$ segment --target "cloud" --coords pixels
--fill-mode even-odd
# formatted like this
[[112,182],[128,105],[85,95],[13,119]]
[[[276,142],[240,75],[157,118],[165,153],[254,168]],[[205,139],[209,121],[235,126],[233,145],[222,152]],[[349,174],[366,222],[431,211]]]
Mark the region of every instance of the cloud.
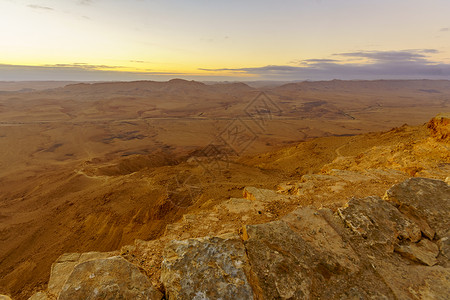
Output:
[[305,60],[294,60],[289,62],[289,64],[300,65],[305,65],[313,63],[327,63],[338,62],[338,60],[334,59],[307,59]]
[[[432,60],[429,56],[439,52],[433,49],[415,49],[411,50],[391,51],[359,51],[332,54],[333,59],[323,58],[317,58],[302,60],[298,60],[287,65],[272,65],[236,68],[200,68],[204,75],[175,72],[160,72],[144,69],[134,72],[124,71],[126,67],[120,66],[97,65],[80,62],[68,64],[60,64],[36,66],[0,64],[0,80],[8,81],[23,80],[50,80],[83,81],[151,80],[167,80],[175,77],[193,80],[279,80],[287,81],[302,80],[323,80],[340,79],[344,80],[361,79],[450,79],[450,64]],[[134,60],[135,63],[143,63],[144,61]]]
[[78,0],[77,3],[81,5],[91,5],[93,4],[93,0]]
[[395,62],[404,61],[426,61],[427,54],[433,54],[439,52],[434,49],[420,49],[418,50],[414,50],[392,51],[363,51],[344,53],[338,53],[332,55],[354,58],[364,58],[376,61],[391,61]]
[[446,27],[448,28],[442,28],[438,31],[442,32],[446,32],[450,31],[450,28]]
[[93,70],[112,69],[120,69],[124,67],[122,66],[117,66],[99,65],[95,65],[84,63],[75,63],[71,64],[61,64],[45,65],[42,67],[57,68],[70,68],[88,70]]
[[[0,81],[16,81],[39,80],[84,81],[105,81],[138,80],[168,80],[177,77],[181,77],[202,80],[208,80],[206,76],[201,77],[193,76],[189,74],[178,72],[159,72],[150,70],[131,72],[121,71],[122,67],[118,66],[92,65],[84,63],[74,63],[72,64],[61,64],[37,66],[19,65],[0,64]],[[225,80],[225,77],[217,77],[218,80]]]
[[308,59],[306,60],[301,61],[304,63],[327,63],[336,62],[339,60],[331,59]]
[[54,9],[50,7],[38,5],[33,4],[29,4],[28,6],[27,4],[27,7],[38,10],[42,10],[53,11]]
[[[264,80],[301,80],[360,79],[450,79],[450,64],[436,62],[429,59],[429,54],[439,53],[434,49],[416,49],[414,50],[390,51],[362,51],[332,54],[333,56],[340,59],[317,59],[299,60],[300,64],[294,66],[290,65],[270,65],[259,67],[229,68],[209,69],[202,68],[203,71],[226,72],[233,72],[239,74],[252,75]],[[361,62],[355,63],[353,59],[365,59],[365,62]],[[348,59],[352,60],[349,64]]]
[[199,68],[199,70],[206,71],[220,72],[223,71],[232,71],[248,73],[259,72],[277,72],[294,71],[298,69],[298,67],[291,66],[277,65],[269,65],[269,66],[250,68],[223,68],[215,69]]
[[137,60],[129,60],[129,62],[136,63],[151,63],[149,61]]
[[[101,66],[78,63],[72,64],[61,64],[42,66],[12,65],[4,64],[0,64],[0,81],[26,81],[35,80],[44,81],[48,80],[67,81],[79,81],[83,82],[94,81],[122,81],[151,80],[166,81],[175,78],[180,78],[188,80],[207,81],[238,81],[243,79],[239,77],[234,77],[226,75],[212,76],[208,74],[204,75],[178,72],[161,72],[149,70],[134,72],[129,72],[121,71],[119,66]],[[103,69],[96,69],[99,67]]]

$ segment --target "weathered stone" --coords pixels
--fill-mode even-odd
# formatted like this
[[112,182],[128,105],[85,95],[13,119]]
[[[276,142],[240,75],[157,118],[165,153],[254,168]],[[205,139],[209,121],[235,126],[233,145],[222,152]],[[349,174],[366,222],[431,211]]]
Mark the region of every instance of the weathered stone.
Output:
[[330,175],[338,177],[340,182],[345,182],[353,184],[363,182],[367,182],[371,180],[374,180],[378,179],[376,175],[377,174],[375,174],[371,172],[356,172],[347,170],[335,169],[331,169],[329,172]]
[[450,273],[448,269],[439,269],[437,268],[428,274],[422,274],[423,281],[420,286],[412,285],[409,290],[414,295],[416,299],[426,299],[447,300],[449,299],[450,291]]
[[435,117],[428,122],[427,127],[429,130],[431,135],[437,139],[438,140],[443,142],[448,141],[450,141],[450,114],[446,113],[448,114],[441,114]]
[[53,295],[58,296],[60,291],[61,291],[62,287],[72,271],[74,267],[78,264],[78,260],[82,254],[79,253],[65,253],[58,258],[52,265],[50,277],[48,285],[48,292]]
[[244,238],[250,263],[252,266],[252,271],[255,275],[253,284],[257,286],[256,290],[260,299],[286,299],[291,298],[295,299],[308,298],[311,296],[312,284],[309,268],[314,268],[314,266],[309,266],[305,261],[311,254],[307,253],[309,250],[306,243],[296,234],[292,231],[287,223],[280,221],[273,222],[259,225],[249,225],[244,227]]
[[241,198],[230,198],[229,200],[225,201],[218,206],[218,209],[223,210],[225,210],[231,213],[238,214],[257,214],[259,210],[260,212],[264,210],[264,206],[262,202],[258,201],[252,201],[247,199]]
[[232,234],[227,236],[209,238],[209,237],[179,241],[174,240],[166,246],[164,253],[164,259],[162,265],[161,280],[166,290],[166,298],[172,299],[253,299],[253,293],[245,274],[245,269],[248,265],[245,250],[241,239],[236,235]]
[[73,270],[63,287],[58,298],[59,300],[88,299],[151,299],[160,300],[163,295],[152,286],[148,278],[140,272],[137,267],[121,257],[117,256],[104,259],[89,260],[77,265]]
[[317,243],[310,244],[305,240],[284,221],[275,221],[270,223],[255,225],[248,225],[244,227],[243,237],[251,267],[251,282],[258,299],[349,299],[348,291],[352,290],[356,291],[360,298],[392,298],[393,296],[389,289],[374,272],[369,269],[358,271],[347,268],[348,263],[341,264],[341,260],[337,259],[330,252],[316,249]]
[[88,260],[109,257],[115,254],[104,252],[89,252],[87,253],[66,253],[60,256],[52,265],[50,277],[48,285],[48,290],[49,294],[57,297],[59,294],[64,284],[72,272],[75,266],[79,264]]
[[255,201],[267,202],[278,201],[282,201],[289,202],[292,197],[293,196],[289,196],[278,193],[277,192],[272,190],[253,187],[245,187],[243,193],[244,198]]
[[447,299],[450,294],[450,269],[442,267],[438,265],[433,266],[429,266],[421,264],[405,263],[405,259],[399,260],[392,256],[384,256],[373,261],[377,271],[395,294],[395,299]]
[[385,246],[388,251],[393,251],[398,239],[416,242],[421,238],[421,231],[417,224],[408,219],[403,215],[391,204],[377,197],[367,197],[363,199],[351,199],[348,203],[346,207],[338,209],[339,214],[349,228],[354,232],[362,236],[372,245],[379,244]]
[[49,299],[47,294],[44,292],[38,292],[36,293],[29,298],[28,300],[45,300]]
[[353,272],[358,271],[357,263],[359,262],[359,258],[348,243],[345,243],[342,238],[326,220],[319,211],[310,207],[303,207],[295,210],[289,214],[282,218],[299,236],[318,251],[322,251],[334,256],[339,263],[339,264]]
[[435,265],[437,263],[437,259],[436,259],[439,254],[439,249],[437,245],[430,241],[426,239],[422,239],[419,243],[411,243],[406,245],[402,245],[396,246],[395,251],[399,253],[403,256],[415,261],[431,266]]
[[447,259],[450,260],[450,237],[447,236],[440,239],[437,244],[439,248],[441,255]]
[[450,230],[450,224],[448,220],[450,220],[450,187],[443,181],[425,178],[411,178],[390,188],[386,193],[384,197],[387,201],[391,202],[397,206],[400,211],[414,221],[420,226],[421,230],[429,239],[433,239],[436,231],[438,238],[446,237]]

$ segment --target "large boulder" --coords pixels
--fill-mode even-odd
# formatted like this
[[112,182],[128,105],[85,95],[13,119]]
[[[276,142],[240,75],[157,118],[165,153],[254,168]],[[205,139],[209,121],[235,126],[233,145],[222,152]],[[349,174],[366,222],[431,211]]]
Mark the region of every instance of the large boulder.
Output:
[[312,287],[312,280],[314,271],[320,273],[320,271],[329,273],[327,267],[319,271],[317,264],[313,264],[311,260],[313,250],[296,234],[290,228],[288,224],[282,221],[276,221],[274,222],[257,225],[248,225],[244,227],[244,234],[245,244],[254,277],[253,284],[257,286],[256,291],[259,299],[299,299],[311,297]]
[[81,263],[90,260],[110,257],[115,255],[110,252],[88,252],[86,253],[66,253],[61,255],[52,265],[50,277],[48,285],[48,293],[56,297],[58,296],[64,284],[76,266]]
[[164,296],[152,286],[148,278],[140,272],[137,267],[121,257],[117,256],[104,259],[100,259],[90,260],[77,265],[73,270],[63,287],[58,298],[60,300],[64,300],[123,299],[143,299],[160,300]]
[[192,239],[180,241],[174,240],[167,245],[164,251],[164,259],[162,264],[161,279],[166,291],[166,295],[167,299],[253,299],[253,294],[252,289],[248,282],[245,270],[248,266],[245,249],[240,238],[237,235],[231,234],[219,237],[207,237],[199,239]]
[[357,272],[359,260],[358,256],[348,242],[344,241],[343,237],[332,227],[326,217],[332,217],[332,211],[324,209],[318,210],[311,207],[303,207],[295,210],[282,218],[282,220],[288,224],[293,231],[297,234],[310,246],[316,250],[331,256],[334,256],[338,263],[350,272]]
[[408,258],[415,261],[431,266],[435,265],[437,262],[437,257],[439,254],[439,248],[436,244],[432,242],[427,239],[423,239],[417,243],[412,243],[404,245],[398,245],[395,250],[395,251]]
[[365,239],[372,245],[381,245],[386,248],[390,252],[394,250],[396,244],[401,240],[408,240],[412,242],[416,242],[420,240],[421,236],[421,231],[417,224],[407,218],[394,206],[378,197],[367,197],[362,199],[351,198],[345,207],[338,209],[339,214],[346,224],[351,230]]
[[[381,299],[393,298],[392,292],[373,270],[362,265],[350,245],[346,245],[340,237],[320,218],[319,213],[308,209],[304,211],[298,211],[293,215],[283,220],[257,225],[248,225],[244,227],[243,237],[251,268],[251,282],[258,299],[368,299],[372,298]],[[317,233],[314,233],[312,224],[317,224]],[[330,234],[328,242],[323,239]],[[316,221],[310,214],[318,217]],[[312,234],[308,239],[304,236]],[[333,250],[333,244],[338,248]],[[345,254],[350,255],[344,259]],[[313,237],[317,235],[317,241]]]
[[446,237],[450,234],[450,188],[448,184],[443,181],[425,178],[411,178],[390,188],[385,194],[384,199],[394,204],[400,211],[418,224],[423,234],[430,239],[434,238],[435,232],[438,236],[438,239]]

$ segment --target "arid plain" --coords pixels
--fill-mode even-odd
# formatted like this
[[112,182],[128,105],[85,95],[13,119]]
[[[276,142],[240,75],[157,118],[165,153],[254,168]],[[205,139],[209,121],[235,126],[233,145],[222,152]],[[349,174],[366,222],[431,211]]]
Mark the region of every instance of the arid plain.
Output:
[[[50,83],[37,90],[25,89],[17,83],[0,85],[0,122],[0,294],[7,292],[21,298],[28,296],[36,289],[46,284],[52,263],[61,253],[115,250],[138,239],[148,240],[160,236],[166,225],[177,221],[182,215],[207,203],[214,203],[240,195],[244,186],[275,187],[278,183],[318,171],[343,151],[352,152],[376,145],[381,140],[369,137],[360,139],[353,144],[356,150],[348,147],[353,136],[371,132],[385,131],[407,124],[413,126],[424,124],[437,114],[450,111],[450,81],[413,80],[409,81],[345,81],[303,82],[255,88],[243,83],[207,84],[176,79],[168,82],[129,82],[81,84]],[[221,154],[221,175],[213,174],[201,162]],[[199,182],[192,182],[190,186],[201,187],[180,195],[172,192],[192,178],[192,173]],[[304,146],[293,156],[282,149],[299,144]]]

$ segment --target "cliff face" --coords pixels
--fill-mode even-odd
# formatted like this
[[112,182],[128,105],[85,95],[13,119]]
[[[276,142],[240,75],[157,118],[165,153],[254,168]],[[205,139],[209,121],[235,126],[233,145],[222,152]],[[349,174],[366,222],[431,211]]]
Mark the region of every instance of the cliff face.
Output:
[[188,208],[180,221],[166,226],[165,232],[160,238],[147,241],[139,240],[114,252],[72,253],[62,255],[53,265],[47,289],[33,295],[30,299],[202,299],[380,299],[443,299],[450,294],[450,227],[448,223],[450,215],[450,189],[449,185],[450,161],[448,134],[449,124],[448,117],[436,117],[423,127],[399,127],[388,132],[349,137],[338,147],[330,149],[334,156],[314,173],[297,176],[295,170],[302,167],[301,157],[326,146],[327,141],[313,141],[253,158],[242,159],[244,163],[255,166],[266,172],[281,166],[288,166],[292,176],[291,180],[279,183],[273,190],[259,187],[241,187],[242,197],[218,201],[202,198],[202,203]]

